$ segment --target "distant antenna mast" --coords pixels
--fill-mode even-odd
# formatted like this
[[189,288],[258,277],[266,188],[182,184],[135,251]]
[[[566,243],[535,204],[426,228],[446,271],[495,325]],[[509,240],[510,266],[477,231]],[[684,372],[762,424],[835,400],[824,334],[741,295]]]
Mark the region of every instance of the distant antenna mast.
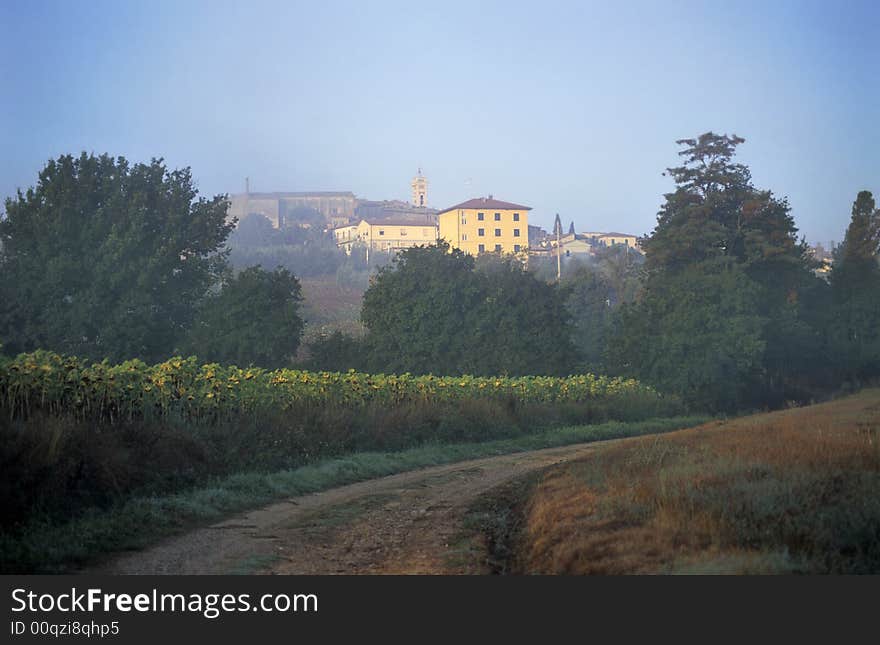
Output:
[[556,234],[557,240],[557,281],[558,283],[561,279],[561,221],[557,212],[554,226]]

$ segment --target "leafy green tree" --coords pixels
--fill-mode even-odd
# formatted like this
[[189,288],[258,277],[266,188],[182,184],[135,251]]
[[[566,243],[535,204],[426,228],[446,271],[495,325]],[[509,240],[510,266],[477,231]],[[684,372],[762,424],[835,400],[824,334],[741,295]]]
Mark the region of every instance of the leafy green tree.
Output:
[[[805,296],[817,289],[805,243],[798,241],[789,203],[753,186],[748,168],[732,160],[743,138],[707,133],[696,138],[679,140],[684,164],[667,170],[677,185],[660,209],[657,226],[641,246],[646,252],[644,292],[639,302],[625,310],[612,352],[621,367],[706,407],[726,410],[747,405],[775,404],[804,395],[799,383],[810,363],[805,347],[819,343],[821,334],[807,323]],[[669,334],[682,341],[670,346]],[[695,294],[696,290],[712,289],[715,293]]]
[[452,250],[445,243],[434,247],[418,247],[401,252],[392,265],[381,269],[364,295],[361,318],[369,333],[376,363],[384,366],[384,371],[445,374],[464,373],[475,369],[480,357],[471,355],[475,314],[482,303],[483,295],[473,272],[475,260],[458,249]]
[[197,303],[221,276],[227,262],[221,249],[233,225],[225,220],[228,204],[224,195],[209,200],[197,196],[189,168],[169,171],[161,159],[130,165],[126,159],[82,153],[78,158],[67,154],[49,162],[39,174],[37,186],[6,200],[6,218],[0,222],[1,247],[0,337],[9,353],[45,348],[96,359],[109,358],[116,361],[137,357],[154,362],[170,355],[191,324]]
[[644,260],[643,255],[627,246],[618,244],[605,247],[598,247],[595,251],[594,267],[601,275],[612,291],[610,299],[613,308],[620,304],[634,302],[642,287]]
[[364,296],[362,320],[368,331],[367,342],[371,350],[373,364],[383,371],[444,374],[557,374],[569,371],[574,353],[571,345],[568,316],[558,289],[537,280],[510,258],[480,258],[480,270],[475,270],[475,259],[443,242],[436,246],[411,248],[400,253],[393,264],[380,270]]
[[485,254],[477,259],[477,276],[483,296],[480,308],[475,312],[471,354],[481,357],[473,373],[525,375],[550,374],[562,375],[571,373],[577,360],[577,352],[571,341],[572,334],[570,313],[566,308],[564,295],[558,285],[544,283],[525,270],[522,263],[514,257]]
[[298,348],[304,326],[299,310],[302,298],[300,282],[284,268],[269,272],[257,267],[252,267],[226,279],[220,292],[206,299],[201,305],[197,319],[190,333],[188,351],[207,361],[243,366],[248,365],[270,368],[289,366]]
[[572,341],[577,350],[585,371],[604,372],[604,356],[607,346],[613,320],[613,313],[616,302],[616,294],[609,280],[595,267],[582,264],[564,276],[561,286],[565,299],[565,305],[572,321]]
[[652,284],[645,298],[634,306],[624,306],[621,311],[620,331],[610,349],[613,363],[668,391],[678,393],[696,408],[714,410],[735,410],[753,405],[760,389],[763,371],[762,360],[766,345],[762,333],[765,320],[757,313],[758,288],[735,263],[725,262],[712,265],[696,265]]
[[280,243],[278,232],[267,217],[258,213],[253,213],[244,216],[238,221],[228,240],[230,246],[262,247]]
[[764,280],[771,273],[774,277],[773,282],[778,282],[778,270],[787,266],[797,272],[804,270],[805,245],[797,242],[795,225],[787,201],[777,199],[771,192],[758,190],[752,185],[750,171],[746,166],[732,162],[736,147],[745,140],[737,136],[717,135],[709,132],[696,139],[685,139],[675,142],[686,148],[678,154],[686,159],[684,165],[666,170],[677,184],[676,191],[667,195],[658,215],[658,225],[642,245],[646,255],[646,269],[651,273],[683,269],[703,261],[728,257],[748,270],[750,276]]
[[838,251],[830,277],[833,308],[831,327],[832,344],[844,376],[861,380],[880,375],[880,212],[870,191],[861,191],[853,205],[852,216],[844,241]]
[[591,256],[583,259],[569,258],[563,266],[561,286],[566,308],[572,319],[572,341],[578,352],[580,362],[579,371],[607,372],[606,356],[610,339],[617,321],[616,313],[622,304],[633,302],[641,290],[643,255],[621,244],[597,248]]
[[369,362],[369,350],[364,338],[355,337],[336,330],[329,334],[316,338],[307,344],[308,360],[304,363],[304,368],[320,371],[330,371],[343,372],[352,369],[359,371],[372,371]]
[[871,191],[860,191],[853,205],[851,219],[843,242],[836,251],[836,257],[837,267],[847,266],[864,270],[872,268],[871,264],[876,264],[880,253],[880,209],[877,209],[875,200]]

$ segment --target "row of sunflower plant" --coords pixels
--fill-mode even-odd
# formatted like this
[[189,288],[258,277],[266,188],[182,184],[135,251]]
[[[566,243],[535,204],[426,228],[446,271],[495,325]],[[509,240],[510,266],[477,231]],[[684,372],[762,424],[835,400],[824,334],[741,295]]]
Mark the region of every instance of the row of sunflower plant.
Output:
[[129,419],[139,417],[175,417],[187,420],[211,420],[264,411],[283,411],[305,405],[356,406],[371,403],[391,406],[410,401],[455,401],[469,399],[502,399],[525,403],[586,402],[636,394],[659,398],[659,394],[636,380],[586,374],[563,377],[529,376],[520,377],[424,376],[304,371],[292,369],[269,370],[199,363],[197,357],[176,357],[152,366],[136,359],[117,364],[91,362],[46,351],[38,351],[11,358],[0,357],[0,404],[11,417],[27,416],[38,410],[84,418]]

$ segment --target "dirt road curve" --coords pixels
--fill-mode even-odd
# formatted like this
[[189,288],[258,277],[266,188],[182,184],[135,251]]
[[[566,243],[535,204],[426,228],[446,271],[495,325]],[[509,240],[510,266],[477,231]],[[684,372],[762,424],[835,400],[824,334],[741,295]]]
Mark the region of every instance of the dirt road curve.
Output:
[[456,564],[455,542],[466,507],[485,492],[516,477],[547,466],[583,456],[595,450],[599,442],[475,460],[399,474],[289,499],[171,539],[144,551],[120,555],[89,573],[136,574],[212,574],[235,573],[302,574],[444,573],[479,572]]

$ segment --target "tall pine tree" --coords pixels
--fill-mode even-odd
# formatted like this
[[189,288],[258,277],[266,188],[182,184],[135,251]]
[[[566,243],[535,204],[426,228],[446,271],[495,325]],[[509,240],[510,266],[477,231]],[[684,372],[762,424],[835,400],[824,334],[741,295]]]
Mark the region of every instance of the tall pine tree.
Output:
[[694,139],[681,139],[683,164],[667,170],[676,183],[675,191],[666,195],[653,233],[641,244],[646,254],[644,291],[640,301],[622,311],[621,325],[610,349],[611,358],[623,369],[683,396],[696,405],[713,409],[731,409],[776,403],[805,394],[802,381],[806,347],[816,341],[816,332],[805,322],[803,296],[817,286],[804,244],[798,242],[788,202],[753,186],[749,168],[732,160],[744,138],[706,133]]

